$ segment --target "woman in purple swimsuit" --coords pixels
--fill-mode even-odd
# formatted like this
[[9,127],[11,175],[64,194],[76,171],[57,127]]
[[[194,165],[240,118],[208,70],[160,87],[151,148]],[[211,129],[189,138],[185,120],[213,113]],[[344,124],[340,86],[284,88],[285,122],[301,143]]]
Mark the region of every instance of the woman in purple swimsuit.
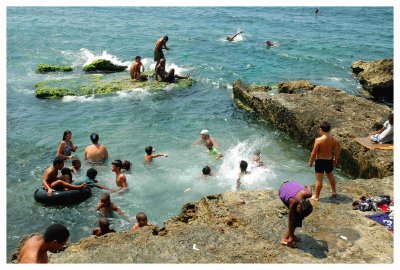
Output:
[[72,152],[75,152],[78,147],[79,146],[74,146],[72,140],[72,132],[68,130],[65,130],[63,136],[63,140],[61,141],[57,151],[58,158],[59,157],[64,160],[73,158]]
[[295,248],[297,247],[295,242],[300,242],[300,238],[294,235],[295,227],[302,227],[302,220],[312,212],[313,208],[308,198],[312,197],[312,191],[310,186],[306,187],[297,182],[293,181],[285,181],[281,186],[279,190],[279,196],[283,202],[289,210],[288,221],[288,229],[285,234],[280,244]]

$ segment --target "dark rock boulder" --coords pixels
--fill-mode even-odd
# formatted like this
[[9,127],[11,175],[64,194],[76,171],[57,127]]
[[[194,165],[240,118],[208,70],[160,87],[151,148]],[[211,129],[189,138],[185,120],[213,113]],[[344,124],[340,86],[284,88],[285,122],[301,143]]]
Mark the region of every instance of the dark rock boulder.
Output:
[[389,107],[358,97],[350,95],[338,89],[320,85],[314,87],[312,91],[296,94],[279,93],[275,94],[253,91],[252,87],[244,84],[240,81],[235,81],[233,89],[234,98],[257,113],[263,118],[270,122],[279,129],[287,133],[297,142],[307,149],[312,150],[315,138],[319,137],[319,124],[325,120],[330,122],[332,127],[332,135],[338,139],[341,148],[338,167],[353,177],[368,178],[389,176],[393,174],[393,151],[381,150],[368,150],[354,141],[354,137],[364,137],[372,133],[377,123],[384,122],[391,111]]
[[311,84],[309,81],[303,80],[300,80],[296,81],[291,81],[283,82],[278,84],[278,89],[279,93],[291,93],[289,94],[298,93],[303,93],[314,89],[316,85],[315,84]]
[[370,61],[357,61],[353,62],[351,67],[353,71],[353,73],[357,75],[361,84],[365,90],[369,92],[374,98],[381,99],[393,100],[393,59],[380,59],[382,60]]
[[111,61],[103,59],[98,59],[96,60],[95,60],[91,63],[84,66],[83,65],[83,70],[87,72],[100,72],[104,73],[119,72],[125,71],[127,68],[127,66],[121,66],[113,64]]

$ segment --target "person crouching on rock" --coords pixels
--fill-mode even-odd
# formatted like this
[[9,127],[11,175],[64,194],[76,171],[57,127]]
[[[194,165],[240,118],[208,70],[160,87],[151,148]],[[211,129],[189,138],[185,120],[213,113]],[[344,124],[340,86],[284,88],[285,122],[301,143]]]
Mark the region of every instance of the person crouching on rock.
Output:
[[140,73],[142,66],[142,70],[144,73],[145,69],[143,63],[141,62],[141,58],[140,56],[136,56],[135,58],[135,62],[132,63],[130,69],[130,73],[131,79],[139,81],[147,81],[148,79],[146,75]]
[[302,227],[302,220],[306,217],[312,212],[313,208],[308,198],[312,197],[312,191],[310,186],[306,187],[297,182],[293,181],[285,181],[281,186],[279,190],[279,196],[282,201],[289,210],[288,221],[288,228],[281,242],[282,245],[288,246],[293,248],[297,247],[295,243],[302,241],[294,234],[296,227]]

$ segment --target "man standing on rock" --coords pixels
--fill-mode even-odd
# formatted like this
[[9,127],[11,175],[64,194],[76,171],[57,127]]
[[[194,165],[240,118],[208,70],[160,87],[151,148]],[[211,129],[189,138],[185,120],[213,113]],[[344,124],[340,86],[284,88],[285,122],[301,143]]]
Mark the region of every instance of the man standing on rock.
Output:
[[165,49],[165,50],[169,50],[170,48],[166,46],[166,44],[168,40],[168,36],[164,36],[158,40],[157,41],[155,45],[154,52],[154,60],[156,63],[156,68],[159,64],[161,59],[165,59],[165,57],[162,50]]
[[282,201],[289,210],[288,217],[288,228],[285,234],[283,239],[281,240],[281,244],[289,247],[296,248],[295,242],[300,242],[301,240],[296,236],[294,234],[296,227],[302,227],[302,220],[309,215],[313,211],[313,207],[308,199],[312,196],[312,191],[310,186],[306,187],[297,182],[293,181],[285,181],[281,186],[279,190],[279,196]]
[[315,159],[315,161],[316,190],[315,194],[311,199],[318,201],[319,200],[320,192],[323,186],[323,178],[325,172],[330,184],[332,189],[332,193],[331,198],[336,198],[336,186],[335,179],[333,173],[333,169],[337,164],[339,156],[339,146],[337,140],[331,136],[330,132],[331,126],[327,121],[323,121],[320,126],[319,132],[320,130],[321,137],[315,139],[315,143],[309,161],[309,167],[312,167]]

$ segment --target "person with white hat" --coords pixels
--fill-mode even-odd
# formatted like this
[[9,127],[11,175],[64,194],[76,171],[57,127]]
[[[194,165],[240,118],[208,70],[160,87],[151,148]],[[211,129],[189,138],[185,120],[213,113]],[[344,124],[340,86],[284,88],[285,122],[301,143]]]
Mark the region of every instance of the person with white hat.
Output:
[[205,129],[203,129],[200,133],[201,138],[194,142],[194,144],[200,144],[200,143],[205,145],[207,141],[207,140],[211,140],[214,146],[217,147],[218,147],[218,145],[217,141],[209,136],[209,130]]

